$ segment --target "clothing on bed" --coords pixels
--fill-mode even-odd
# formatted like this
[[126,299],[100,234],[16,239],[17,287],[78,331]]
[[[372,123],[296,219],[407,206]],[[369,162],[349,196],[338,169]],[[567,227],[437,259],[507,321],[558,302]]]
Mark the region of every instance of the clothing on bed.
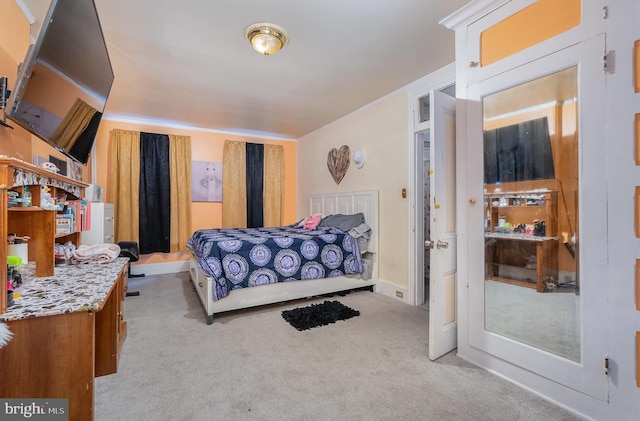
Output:
[[325,278],[363,272],[362,256],[358,240],[345,232],[333,227],[319,227],[315,230],[307,230],[291,226],[264,228],[220,229],[197,230],[192,236],[187,245],[197,257],[201,267],[215,282],[213,299],[217,300],[227,296],[231,290],[258,285],[299,280]]
[[349,230],[347,233],[357,239],[359,243],[361,252],[363,254],[368,251],[368,247],[369,241],[371,237],[371,228],[365,223],[363,223]]
[[358,213],[356,214],[335,214],[329,215],[325,217],[320,221],[319,226],[324,227],[334,227],[346,232],[356,227],[365,222],[365,218],[363,213]]

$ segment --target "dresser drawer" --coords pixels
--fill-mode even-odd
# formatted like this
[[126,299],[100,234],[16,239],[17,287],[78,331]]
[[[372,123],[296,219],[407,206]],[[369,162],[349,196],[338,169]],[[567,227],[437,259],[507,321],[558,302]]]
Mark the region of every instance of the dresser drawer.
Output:
[[103,224],[104,238],[104,243],[114,243],[114,206],[105,206],[104,211],[104,220]]

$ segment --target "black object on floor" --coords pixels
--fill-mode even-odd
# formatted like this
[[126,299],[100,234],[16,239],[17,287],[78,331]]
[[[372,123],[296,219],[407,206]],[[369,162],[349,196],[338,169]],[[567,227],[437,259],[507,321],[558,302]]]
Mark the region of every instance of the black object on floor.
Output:
[[[119,256],[122,257],[128,257],[130,262],[135,262],[139,260],[139,250],[137,242],[125,241],[117,243],[121,250]],[[129,264],[128,269],[128,278],[137,277],[144,277],[144,274],[131,274],[131,264]],[[125,296],[138,296],[141,294],[135,290],[131,292],[126,292]]]
[[359,311],[350,308],[337,301],[325,301],[320,304],[315,304],[305,307],[282,311],[283,318],[299,331],[305,330],[333,323],[339,320],[345,320],[360,315]]

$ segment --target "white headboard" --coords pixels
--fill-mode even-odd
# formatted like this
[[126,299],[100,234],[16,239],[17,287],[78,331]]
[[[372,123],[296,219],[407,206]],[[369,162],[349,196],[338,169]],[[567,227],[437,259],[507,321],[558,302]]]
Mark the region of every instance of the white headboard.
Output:
[[325,216],[332,214],[355,214],[360,212],[364,214],[366,224],[370,226],[372,231],[371,238],[368,245],[368,252],[377,253],[378,239],[378,190],[366,190],[359,191],[334,193],[314,194],[310,195],[310,210],[311,214],[321,214]]

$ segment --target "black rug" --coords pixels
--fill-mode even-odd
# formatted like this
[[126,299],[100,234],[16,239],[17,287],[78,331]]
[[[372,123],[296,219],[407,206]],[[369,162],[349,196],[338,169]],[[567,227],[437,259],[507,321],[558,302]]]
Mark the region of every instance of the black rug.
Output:
[[320,304],[315,304],[305,307],[282,311],[283,318],[299,331],[305,330],[333,323],[339,320],[345,320],[360,315],[360,312],[350,308],[337,301],[325,301]]

